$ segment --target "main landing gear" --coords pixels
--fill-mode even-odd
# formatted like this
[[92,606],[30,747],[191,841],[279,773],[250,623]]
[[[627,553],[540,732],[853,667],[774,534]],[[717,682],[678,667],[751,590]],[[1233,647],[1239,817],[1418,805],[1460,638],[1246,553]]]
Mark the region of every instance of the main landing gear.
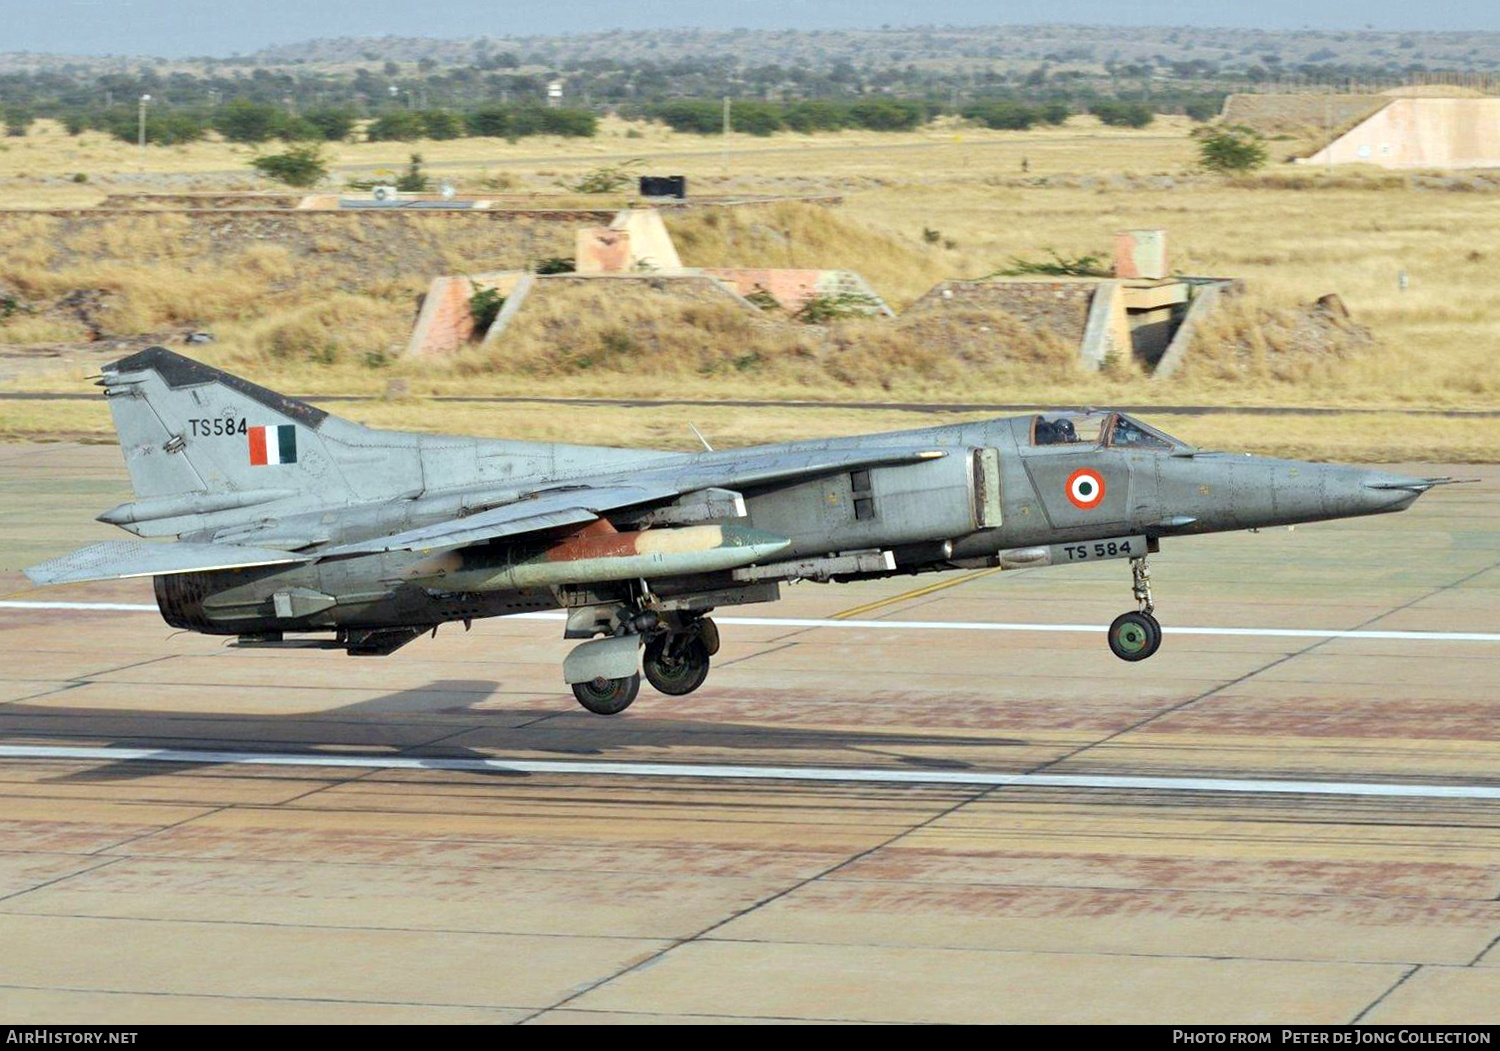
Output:
[[624,678],[611,678],[597,677],[592,680],[571,684],[576,698],[583,707],[594,714],[605,715],[619,714],[629,707],[639,693],[642,675],[636,673]]
[[687,695],[700,687],[708,676],[711,656],[719,650],[719,638],[716,625],[709,618],[698,618],[684,625],[680,630],[667,632],[654,637],[646,643],[643,666],[646,678],[659,692],[673,696]]
[[[646,636],[642,666],[646,680],[661,693],[673,696],[686,695],[699,688],[709,675],[711,657],[718,652],[720,641],[716,624],[707,617],[679,618],[670,614],[643,613],[620,618],[626,635]],[[613,678],[602,676],[571,684],[575,697],[584,708],[595,714],[614,715],[624,711],[637,697],[641,683],[641,671],[628,676]]]
[[1143,660],[1155,654],[1162,641],[1162,629],[1154,614],[1154,608],[1150,588],[1150,573],[1146,556],[1131,559],[1133,579],[1133,594],[1139,605],[1138,611],[1127,612],[1115,618],[1109,627],[1107,637],[1111,651],[1120,659],[1133,662]]

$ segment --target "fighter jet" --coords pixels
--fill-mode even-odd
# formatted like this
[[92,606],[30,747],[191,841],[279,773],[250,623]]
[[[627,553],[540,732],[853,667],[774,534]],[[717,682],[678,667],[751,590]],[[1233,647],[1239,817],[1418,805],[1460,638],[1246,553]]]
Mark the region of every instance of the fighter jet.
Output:
[[721,640],[711,610],[776,600],[787,581],[841,582],[982,567],[1018,569],[1122,559],[1131,566],[1134,605],[1106,630],[1109,648],[1125,662],[1150,658],[1163,641],[1150,589],[1148,559],[1166,538],[1400,511],[1447,478],[1408,477],[1367,468],[1200,451],[1120,411],[1049,412],[891,433],[686,453],[534,443],[369,429],[157,346],[105,366],[99,383],[110,407],[136,498],[97,516],[138,536],[176,542],[112,541],[93,545],[25,570],[39,584],[151,576],[160,614],[172,627],[235,638],[238,646],[331,648],[353,655],[386,655],[446,623],[541,610],[566,611],[565,638],[583,640],[563,662],[563,679],[588,711],[616,715],[635,701],[644,676],[662,694],[686,695],[703,684]]

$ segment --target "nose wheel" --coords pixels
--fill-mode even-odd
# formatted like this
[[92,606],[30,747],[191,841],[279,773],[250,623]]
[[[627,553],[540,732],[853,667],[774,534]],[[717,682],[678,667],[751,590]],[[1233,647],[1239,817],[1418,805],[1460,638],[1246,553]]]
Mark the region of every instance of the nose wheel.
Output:
[[1154,608],[1150,588],[1150,571],[1145,556],[1131,559],[1133,579],[1133,594],[1139,606],[1138,610],[1122,614],[1113,620],[1107,632],[1107,638],[1111,651],[1122,660],[1133,662],[1143,660],[1155,654],[1162,641],[1162,629],[1154,614]]
[[1153,655],[1160,646],[1161,638],[1161,627],[1153,615],[1137,612],[1127,612],[1115,618],[1108,630],[1108,641],[1111,651],[1122,660],[1133,662],[1143,660]]

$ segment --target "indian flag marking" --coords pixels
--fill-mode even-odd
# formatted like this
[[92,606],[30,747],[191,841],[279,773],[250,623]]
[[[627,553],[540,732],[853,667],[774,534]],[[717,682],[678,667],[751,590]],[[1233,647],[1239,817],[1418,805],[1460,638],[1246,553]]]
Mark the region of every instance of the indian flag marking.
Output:
[[294,425],[253,426],[247,430],[251,465],[266,465],[297,463],[296,430]]

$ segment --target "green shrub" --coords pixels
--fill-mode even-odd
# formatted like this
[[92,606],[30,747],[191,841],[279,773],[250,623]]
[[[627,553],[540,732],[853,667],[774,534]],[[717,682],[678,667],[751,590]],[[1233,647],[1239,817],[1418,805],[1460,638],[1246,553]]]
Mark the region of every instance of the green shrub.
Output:
[[851,124],[870,130],[894,131],[911,130],[926,122],[928,109],[921,103],[909,100],[886,99],[857,102],[849,108]]
[[1198,129],[1193,135],[1199,140],[1199,156],[1202,166],[1211,171],[1226,173],[1247,172],[1263,166],[1268,161],[1268,151],[1262,136],[1252,128],[1244,125],[1228,125],[1218,127]]
[[366,129],[366,137],[368,141],[410,141],[421,137],[424,129],[420,118],[416,113],[406,110],[391,110],[374,119]]
[[961,115],[967,119],[993,129],[1024,130],[1031,128],[1038,120],[1039,114],[1033,107],[1010,101],[992,101],[981,103],[977,103],[964,108]]
[[1135,103],[1112,100],[1099,100],[1090,105],[1090,111],[1106,125],[1123,127],[1142,128],[1150,124],[1154,118],[1153,110],[1145,103]]
[[757,136],[769,136],[783,127],[781,108],[764,102],[747,101],[734,103],[731,110],[731,126],[732,130]]
[[773,311],[781,309],[781,305],[774,295],[764,288],[757,288],[745,294],[743,298],[756,307],[765,311]]
[[506,301],[506,297],[496,288],[483,288],[471,279],[472,294],[469,300],[469,311],[475,325],[474,336],[481,339],[493,324]]
[[1054,101],[1043,104],[1038,111],[1039,120],[1043,123],[1051,125],[1060,125],[1065,123],[1072,114],[1071,106],[1064,102]]
[[514,127],[510,109],[496,106],[482,108],[467,114],[465,123],[470,136],[501,138],[513,137]]
[[409,163],[406,171],[396,179],[394,185],[399,192],[420,193],[430,190],[431,179],[422,171],[423,157],[417,153],[412,153],[409,157]]
[[819,131],[835,131],[847,127],[850,119],[847,108],[829,102],[818,100],[811,100],[788,106],[784,111],[782,119],[786,127],[796,132],[809,133]]
[[721,134],[723,127],[722,105],[718,103],[694,100],[679,100],[660,105],[650,109],[650,116],[667,124],[673,131],[702,134]]
[[213,115],[213,125],[228,141],[253,144],[264,142],[276,135],[284,121],[284,115],[272,104],[255,102],[247,99],[236,99],[216,109]]
[[256,157],[250,163],[261,174],[290,186],[302,188],[314,186],[327,176],[327,168],[321,145],[306,143],[294,146],[282,153]]
[[337,108],[321,107],[307,110],[301,118],[316,128],[325,141],[335,142],[347,139],[353,131],[356,117],[352,111]]
[[879,312],[880,304],[878,300],[866,294],[854,292],[844,292],[833,294],[816,293],[805,300],[800,309],[793,314],[794,320],[810,324],[821,324],[845,318],[873,316]]
[[593,137],[597,134],[598,118],[592,113],[585,110],[564,108],[549,108],[540,110],[537,121],[542,133],[567,137]]
[[1018,257],[1011,258],[1009,267],[998,271],[999,276],[1028,276],[1032,275],[1059,276],[1108,277],[1112,273],[1105,267],[1102,256],[1090,254],[1069,258],[1062,256],[1052,248],[1044,249],[1052,258],[1048,260],[1028,260]]
[[1195,121],[1206,122],[1215,118],[1223,108],[1224,96],[1201,97],[1188,100],[1184,105],[1184,113]]
[[449,140],[458,138],[464,135],[467,129],[462,117],[456,113],[448,110],[434,109],[421,111],[418,115],[424,137],[436,140]]
[[634,168],[642,163],[642,158],[632,158],[616,166],[603,166],[591,170],[572,183],[560,183],[564,188],[576,193],[585,193],[589,194],[618,192],[632,185],[637,180],[637,174]]
[[276,136],[284,142],[294,142],[323,141],[324,137],[320,129],[311,122],[300,116],[288,116],[281,119],[278,125]]
[[10,137],[24,137],[35,118],[35,114],[29,107],[22,104],[12,104],[3,108],[3,115],[6,135]]
[[[145,127],[147,143],[155,145],[173,145],[200,141],[207,131],[207,123],[203,115],[192,111],[164,109],[148,110]],[[132,144],[138,141],[139,127],[139,113],[135,106],[118,106],[97,116],[95,125],[120,140]]]

